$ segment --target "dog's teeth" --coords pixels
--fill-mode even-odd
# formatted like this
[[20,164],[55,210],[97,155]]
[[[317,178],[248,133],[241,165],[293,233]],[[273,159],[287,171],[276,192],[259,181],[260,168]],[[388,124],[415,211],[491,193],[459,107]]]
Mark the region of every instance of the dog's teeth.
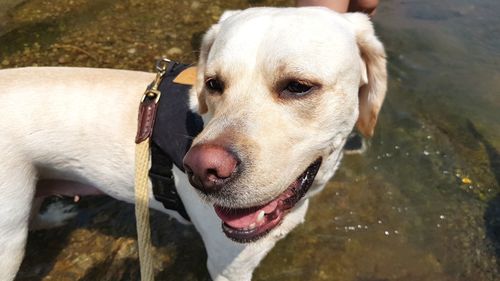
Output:
[[257,220],[257,222],[261,222],[263,219],[265,215],[265,212],[262,210],[261,210],[258,215],[257,218],[256,222]]

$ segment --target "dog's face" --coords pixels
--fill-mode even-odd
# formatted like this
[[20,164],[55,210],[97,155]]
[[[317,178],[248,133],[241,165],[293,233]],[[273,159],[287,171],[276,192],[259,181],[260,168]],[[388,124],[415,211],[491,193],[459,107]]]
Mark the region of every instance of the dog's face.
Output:
[[[359,131],[371,136],[385,92],[386,85],[385,54],[381,44],[374,35],[371,24],[366,16],[359,14],[340,15],[324,8],[281,9],[256,8],[243,11],[229,12],[223,15],[221,21],[210,29],[203,39],[196,86],[192,89],[197,108],[205,121],[205,128],[196,138],[184,161],[191,183],[214,205],[216,212],[222,220],[226,235],[237,241],[252,241],[260,237],[278,225],[288,211],[298,202],[311,186],[321,164],[340,152],[347,137],[357,122]],[[334,168],[330,165],[321,169]]]

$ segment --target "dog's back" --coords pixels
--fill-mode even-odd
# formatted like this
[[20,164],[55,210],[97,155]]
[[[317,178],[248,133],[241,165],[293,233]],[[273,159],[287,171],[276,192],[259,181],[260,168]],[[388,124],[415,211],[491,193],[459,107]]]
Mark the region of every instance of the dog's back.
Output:
[[37,179],[66,179],[96,186],[116,187],[111,189],[115,197],[122,192],[131,192],[130,185],[133,181],[133,154],[138,102],[145,87],[153,78],[153,74],[140,72],[103,69],[77,68],[58,68],[44,67],[1,70],[0,75],[0,145],[0,269],[0,280],[12,280],[22,259],[27,233],[28,220]]
[[[0,149],[9,151],[17,150],[39,170],[41,177],[56,177],[75,173],[75,166],[81,169],[88,166],[86,162],[104,157],[120,157],[124,153],[112,153],[116,150],[133,150],[133,140],[136,123],[137,105],[144,87],[152,78],[150,73],[102,69],[78,68],[25,68],[5,70],[0,71],[0,108],[2,115],[0,122]],[[129,167],[133,159],[118,159],[114,161],[119,165],[113,173],[119,173],[124,166]],[[50,172],[46,167],[51,167]]]

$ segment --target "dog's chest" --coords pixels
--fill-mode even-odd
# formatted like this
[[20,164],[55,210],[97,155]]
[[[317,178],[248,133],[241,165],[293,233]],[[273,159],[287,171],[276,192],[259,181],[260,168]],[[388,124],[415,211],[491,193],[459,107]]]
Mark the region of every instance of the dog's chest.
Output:
[[184,170],[182,162],[185,154],[189,149],[193,139],[203,130],[203,122],[200,116],[189,109],[189,97],[188,93],[191,86],[188,80],[179,82],[178,78],[185,71],[189,71],[189,66],[175,63],[172,64],[159,85],[159,89],[161,93],[153,131],[151,139],[151,167],[149,174],[153,187],[153,194],[158,201],[162,202],[165,208],[174,210],[179,212],[184,218],[189,219],[175,186],[173,176],[171,170],[174,165],[181,170]]

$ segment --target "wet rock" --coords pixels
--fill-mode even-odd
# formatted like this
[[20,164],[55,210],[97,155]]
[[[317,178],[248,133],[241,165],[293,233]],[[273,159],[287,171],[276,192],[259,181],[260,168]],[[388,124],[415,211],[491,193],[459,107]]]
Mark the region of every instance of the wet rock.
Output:
[[177,47],[173,47],[167,50],[167,56],[170,57],[177,57],[183,54],[183,51],[179,48]]
[[191,4],[191,9],[198,9],[201,5],[199,1],[192,1]]

